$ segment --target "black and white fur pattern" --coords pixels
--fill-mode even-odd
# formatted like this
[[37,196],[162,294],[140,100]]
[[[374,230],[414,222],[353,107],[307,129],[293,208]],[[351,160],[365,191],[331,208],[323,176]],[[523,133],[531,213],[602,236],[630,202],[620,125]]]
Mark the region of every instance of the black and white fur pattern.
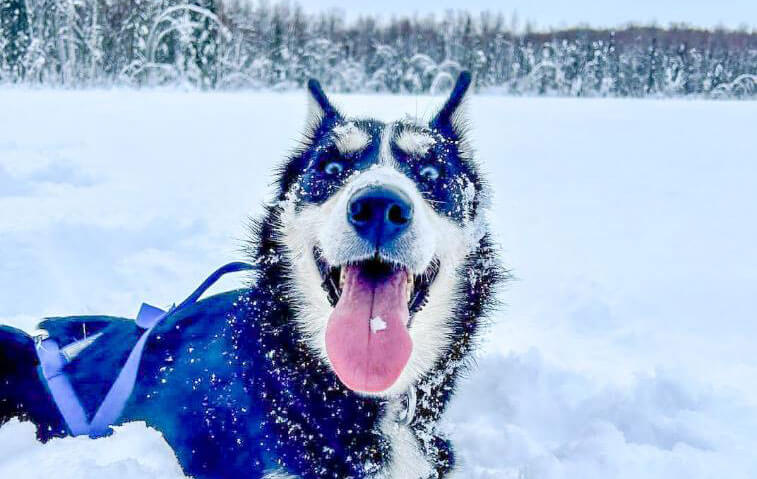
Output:
[[415,216],[407,241],[407,250],[400,255],[388,259],[406,265],[415,274],[422,274],[429,266],[433,258],[439,258],[440,270],[428,294],[428,303],[415,315],[410,333],[415,346],[407,369],[393,387],[383,394],[388,397],[404,392],[436,362],[451,334],[449,318],[459,298],[455,292],[458,271],[468,254],[481,238],[483,231],[480,217],[458,224],[435,212],[424,199],[412,180],[396,169],[387,145],[392,129],[391,123],[381,139],[381,157],[376,165],[354,176],[333,196],[322,204],[296,208],[296,201],[288,198],[282,202],[281,237],[283,243],[291,253],[293,293],[297,296],[297,321],[313,348],[327,361],[324,337],[329,316],[333,308],[320,285],[322,281],[312,251],[316,246],[321,249],[324,260],[334,266],[372,257],[373,249],[356,237],[344,214],[348,201],[357,190],[372,184],[390,185],[406,193],[413,201]]
[[[344,213],[354,192],[369,185],[382,185],[400,190],[411,199],[414,211],[413,223],[400,248],[385,253],[382,259],[403,265],[416,275],[422,275],[436,258],[440,267],[427,293],[427,303],[413,317],[410,332],[414,346],[409,363],[392,387],[375,395],[389,405],[380,426],[382,434],[389,439],[393,453],[391,463],[384,465],[376,478],[413,479],[432,477],[453,477],[436,464],[441,458],[428,457],[435,447],[423,443],[424,428],[427,441],[434,442],[432,430],[453,389],[455,378],[465,368],[478,328],[474,327],[460,338],[460,308],[477,303],[470,311],[477,325],[487,308],[493,305],[492,290],[506,275],[500,268],[488,239],[485,217],[490,194],[478,174],[444,179],[462,185],[455,199],[468,213],[457,218],[432,207],[433,203],[400,165],[403,160],[394,153],[398,150],[410,157],[424,158],[445,135],[454,134],[452,155],[472,169],[476,168],[466,136],[465,97],[451,98],[456,104],[443,125],[435,128],[418,120],[404,120],[384,125],[377,138],[358,122],[341,117],[328,132],[318,131],[336,110],[330,103],[324,106],[322,93],[311,86],[309,120],[303,150],[315,147],[314,140],[329,136],[341,155],[359,154],[378,138],[377,157],[368,167],[355,172],[325,201],[318,203],[303,202],[301,196],[302,183],[294,182],[278,203],[281,212],[278,233],[291,265],[290,287],[296,311],[295,321],[311,349],[326,363],[325,331],[333,308],[321,285],[323,280],[312,251],[318,249],[323,260],[330,265],[342,265],[369,258],[375,254],[373,246],[365,243],[355,233]],[[422,389],[419,413],[414,419],[416,428],[394,420],[407,409],[402,394],[416,388]],[[466,287],[465,283],[481,287],[478,291]],[[284,475],[272,475],[269,479],[291,477]]]

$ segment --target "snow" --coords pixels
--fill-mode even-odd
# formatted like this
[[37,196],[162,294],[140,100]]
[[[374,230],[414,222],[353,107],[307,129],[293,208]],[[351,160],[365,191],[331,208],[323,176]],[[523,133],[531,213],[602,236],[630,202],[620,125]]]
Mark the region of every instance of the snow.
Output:
[[386,322],[379,316],[370,319],[370,328],[373,333],[377,333],[377,332],[385,330],[387,326]]
[[[493,188],[491,220],[504,257],[517,279],[501,293],[505,305],[497,312],[474,371],[463,381],[445,422],[464,467],[463,478],[757,478],[757,353],[755,349],[754,293],[757,282],[755,147],[752,140],[756,107],[754,102],[734,102],[516,98],[475,96],[470,105],[473,141]],[[42,316],[82,313],[107,313],[134,317],[142,301],[165,306],[182,299],[218,265],[241,257],[247,218],[260,213],[262,201],[270,199],[273,166],[294,146],[307,117],[304,94],[192,93],[161,91],[63,91],[3,89],[0,100],[0,321],[32,330]],[[126,425],[105,441],[71,438],[36,445],[31,425],[12,422],[0,429],[0,477],[50,477],[181,477],[176,461],[158,433],[138,424]],[[336,96],[344,110],[400,119],[405,112],[431,117],[429,97],[354,96]],[[238,278],[225,280],[216,290],[242,285]]]
[[185,477],[172,451],[159,432],[146,427],[144,423],[133,423],[118,427],[113,435],[95,441],[86,437],[55,439],[44,445],[35,440],[34,425],[13,420],[0,429],[0,473],[4,478],[47,479],[54,477],[58,479],[142,479],[146,478],[177,479]]

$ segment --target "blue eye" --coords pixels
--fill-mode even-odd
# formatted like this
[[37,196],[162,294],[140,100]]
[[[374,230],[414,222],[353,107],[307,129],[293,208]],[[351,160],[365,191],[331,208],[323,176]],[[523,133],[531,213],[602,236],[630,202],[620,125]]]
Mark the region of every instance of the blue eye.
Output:
[[327,174],[333,176],[340,174],[344,168],[341,162],[333,161],[328,163],[324,166],[323,171]]
[[427,180],[432,181],[436,180],[439,176],[439,170],[435,166],[429,165],[425,165],[427,166],[422,167],[420,171],[420,176]]

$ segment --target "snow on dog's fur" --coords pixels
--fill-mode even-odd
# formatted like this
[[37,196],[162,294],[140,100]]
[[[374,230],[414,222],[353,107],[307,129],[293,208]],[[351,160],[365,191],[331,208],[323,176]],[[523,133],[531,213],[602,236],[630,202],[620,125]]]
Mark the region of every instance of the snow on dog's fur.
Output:
[[[278,196],[254,228],[250,248],[251,259],[260,269],[251,288],[202,300],[192,311],[165,319],[152,333],[147,345],[135,391],[120,421],[143,420],[163,433],[188,474],[195,477],[360,478],[421,479],[450,476],[455,464],[451,445],[435,428],[466,364],[497,284],[504,278],[488,236],[485,215],[488,193],[471,155],[464,129],[463,103],[472,78],[463,72],[447,101],[429,123],[409,119],[386,124],[373,119],[351,119],[335,108],[315,81],[309,83],[311,110],[306,138],[280,171]],[[68,367],[68,374],[89,413],[97,407],[139,331],[131,322],[100,317],[58,319],[41,324],[60,341],[69,340],[81,321],[99,338]],[[35,421],[42,441],[68,432],[36,373],[37,364],[30,338],[4,327],[0,332],[0,379],[7,385],[0,393],[0,423],[14,416]]]

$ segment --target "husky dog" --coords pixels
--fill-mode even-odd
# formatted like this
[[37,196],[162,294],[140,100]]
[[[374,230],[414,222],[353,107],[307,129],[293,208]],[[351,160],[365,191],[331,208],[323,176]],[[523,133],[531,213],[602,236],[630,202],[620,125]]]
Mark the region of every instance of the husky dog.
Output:
[[[467,141],[463,105],[472,77],[463,71],[446,102],[427,124],[408,119],[391,123],[347,117],[334,106],[314,79],[309,82],[310,119],[304,140],[279,171],[277,198],[254,225],[248,254],[258,269],[247,288],[210,297],[166,318],[148,332],[134,387],[116,424],[141,420],[163,433],[187,474],[197,478],[377,478],[406,479],[449,478],[456,471],[451,444],[436,428],[471,354],[487,312],[493,304],[496,286],[506,278],[489,237],[485,217],[488,195]],[[84,415],[91,418],[144,331],[133,320],[98,316],[48,319],[40,327],[61,343],[78,340],[84,326],[90,337],[62,369],[80,399]],[[50,394],[32,337],[5,326],[0,329],[0,424],[14,417],[35,422],[40,440],[73,433]]]

